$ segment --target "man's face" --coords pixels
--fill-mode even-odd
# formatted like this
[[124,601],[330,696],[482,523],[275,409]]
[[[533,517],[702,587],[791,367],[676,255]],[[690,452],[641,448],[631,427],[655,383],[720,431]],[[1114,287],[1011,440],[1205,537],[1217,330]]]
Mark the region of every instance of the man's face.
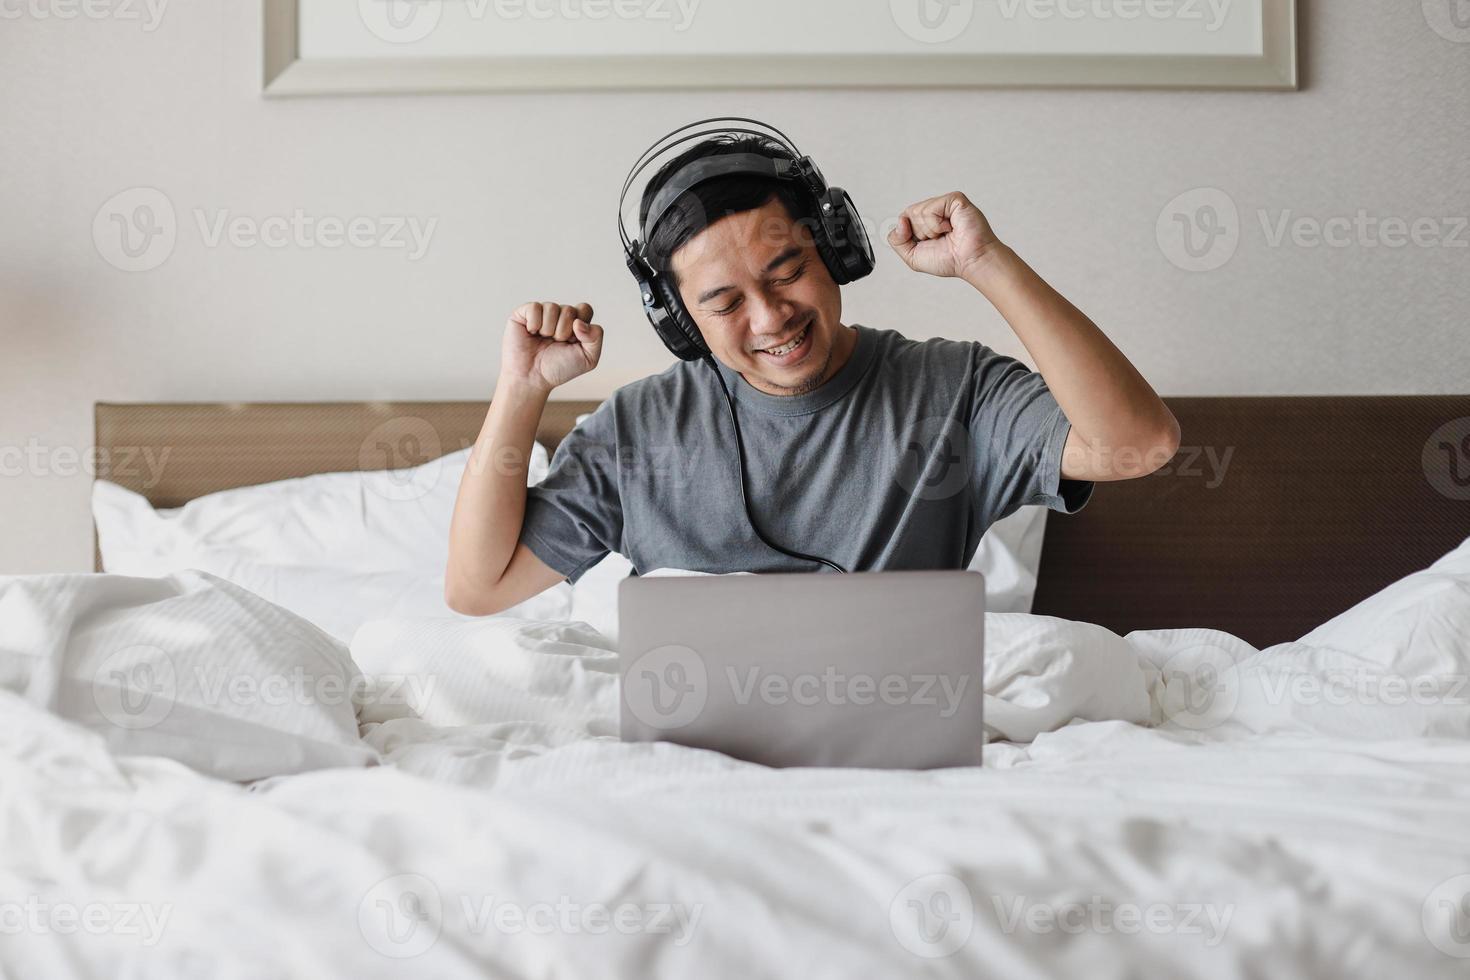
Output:
[[850,354],[855,338],[841,323],[841,295],[806,229],[796,223],[783,204],[774,197],[761,208],[719,219],[673,254],[672,266],[685,304],[715,357],[759,390],[772,395],[797,395],[822,385]]

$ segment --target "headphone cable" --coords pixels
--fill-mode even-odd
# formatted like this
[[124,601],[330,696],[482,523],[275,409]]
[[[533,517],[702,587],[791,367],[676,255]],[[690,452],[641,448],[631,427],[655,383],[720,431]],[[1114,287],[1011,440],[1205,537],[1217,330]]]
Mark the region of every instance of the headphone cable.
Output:
[[846,574],[847,570],[838,564],[824,558],[787,549],[773,542],[761,530],[754,517],[747,492],[746,477],[746,466],[741,431],[733,396],[712,356],[706,355],[703,359],[714,373],[725,396],[733,427],[737,452],[741,500],[750,526],[757,538],[769,548],[788,557],[823,565],[839,573]]

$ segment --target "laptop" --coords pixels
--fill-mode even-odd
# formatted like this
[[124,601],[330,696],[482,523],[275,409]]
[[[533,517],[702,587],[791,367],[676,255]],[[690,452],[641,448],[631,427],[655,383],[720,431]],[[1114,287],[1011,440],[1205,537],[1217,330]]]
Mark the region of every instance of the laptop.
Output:
[[619,585],[619,629],[622,737],[626,741],[664,741],[711,750],[772,767],[804,766],[921,769],[980,765],[984,740],[983,701],[984,577],[974,571],[896,571],[841,575],[820,573],[679,577],[630,577]]

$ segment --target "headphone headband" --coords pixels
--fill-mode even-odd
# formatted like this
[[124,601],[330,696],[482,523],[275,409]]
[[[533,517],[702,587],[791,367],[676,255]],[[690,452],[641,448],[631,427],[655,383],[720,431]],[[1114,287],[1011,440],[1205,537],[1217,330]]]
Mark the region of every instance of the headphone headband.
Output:
[[675,175],[655,196],[645,213],[640,215],[640,230],[651,234],[669,209],[687,192],[713,179],[734,174],[744,174],[781,180],[791,179],[795,161],[773,158],[754,153],[738,153],[706,158],[695,161]]
[[[628,192],[636,178],[660,155],[676,146],[706,136],[729,134],[739,134],[772,138],[790,152],[797,160],[804,156],[792,141],[778,129],[758,120],[742,117],[711,117],[677,128],[661,137],[639,156],[630,170],[621,189],[618,207],[618,226],[620,238],[626,250],[633,242],[627,234],[624,218],[624,210]],[[737,126],[708,129],[692,133],[688,132],[699,127],[721,122],[731,122],[762,127],[765,132]],[[675,135],[680,138],[670,141]],[[640,237],[643,231],[640,227]]]

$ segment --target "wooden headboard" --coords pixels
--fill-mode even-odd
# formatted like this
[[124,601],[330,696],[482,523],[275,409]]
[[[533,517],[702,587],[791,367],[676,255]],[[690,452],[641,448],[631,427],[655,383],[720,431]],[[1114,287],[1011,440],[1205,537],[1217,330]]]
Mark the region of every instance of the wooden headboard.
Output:
[[[1098,486],[1094,499],[1079,515],[1049,517],[1034,612],[1095,623],[1123,634],[1134,629],[1206,626],[1225,630],[1261,647],[1296,637],[1404,575],[1426,566],[1470,535],[1470,441],[1470,396],[1168,398],[1183,430],[1183,447],[1169,467],[1145,479]],[[323,472],[412,466],[472,444],[488,407],[479,401],[309,404],[97,404],[96,445],[110,468],[99,475],[143,494],[157,507],[173,507],[218,490]],[[552,449],[594,402],[551,402],[537,436]]]

